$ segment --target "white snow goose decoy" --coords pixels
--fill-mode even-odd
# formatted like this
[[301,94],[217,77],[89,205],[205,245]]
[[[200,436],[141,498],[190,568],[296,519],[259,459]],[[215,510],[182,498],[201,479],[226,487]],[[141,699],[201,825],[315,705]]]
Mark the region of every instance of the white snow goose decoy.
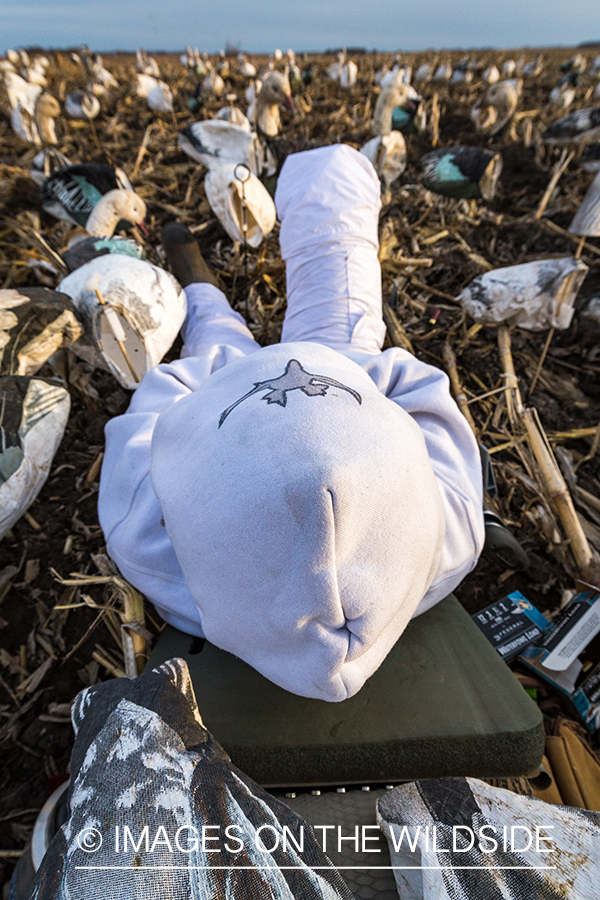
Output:
[[567,110],[575,100],[577,83],[579,79],[577,75],[566,75],[557,84],[550,93],[549,98],[549,103],[557,110],[563,112]]
[[518,105],[521,93],[522,81],[515,79],[511,79],[498,82],[488,88],[484,95],[472,108],[471,117],[478,131],[488,133],[493,136],[498,134],[511,120]]
[[600,237],[600,144],[587,144],[582,153],[580,160],[581,167],[586,171],[594,173],[595,177],[588,189],[578,210],[569,227],[569,232],[584,237]]
[[173,95],[170,88],[165,82],[161,81],[150,75],[142,73],[137,73],[136,90],[137,96],[145,98],[149,109],[153,112],[162,112],[166,113],[173,112]]
[[240,53],[238,57],[238,65],[240,73],[244,78],[251,79],[256,77],[257,72],[256,68],[247,58],[243,53]]
[[84,120],[88,121],[96,118],[99,114],[101,109],[99,100],[94,94],[86,91],[76,90],[67,95],[65,102],[65,111],[70,118],[77,120]]
[[73,346],[74,351],[92,365],[109,370],[124,388],[134,390],[147,372],[159,363],[174,341],[183,323],[187,309],[185,293],[172,275],[146,261],[117,254],[95,258],[68,275],[59,285],[59,289],[71,297],[85,324],[85,333]]
[[553,328],[564,330],[570,326],[573,316],[575,299],[589,269],[579,258],[567,257],[556,259],[539,260],[492,270],[477,277],[465,287],[457,299],[466,311],[478,322],[488,324],[509,323],[531,331],[538,331]]
[[3,74],[11,108],[11,125],[16,134],[28,143],[39,145],[43,143],[56,143],[56,134],[53,120],[60,114],[60,106],[54,97],[47,93],[43,93],[41,85],[31,84],[14,72],[7,71]]

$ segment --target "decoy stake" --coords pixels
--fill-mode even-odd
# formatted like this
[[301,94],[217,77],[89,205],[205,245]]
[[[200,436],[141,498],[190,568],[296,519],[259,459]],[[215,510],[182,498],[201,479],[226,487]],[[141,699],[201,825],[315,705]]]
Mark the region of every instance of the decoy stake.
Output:
[[586,583],[597,584],[599,571],[598,564],[593,555],[577,514],[567,485],[561,473],[535,408],[525,408],[522,401],[511,352],[510,332],[507,326],[501,325],[498,330],[498,342],[505,381],[507,411],[513,428],[518,429],[524,428],[530,446],[538,465],[543,485],[559,517],[569,542],[580,578]]
[[567,149],[565,148],[562,152],[561,156],[558,162],[555,166],[550,180],[536,212],[534,215],[534,220],[540,220],[547,206],[553,192],[561,176],[575,156],[575,151],[570,151],[567,156]]
[[123,355],[131,374],[135,382],[139,383],[139,378],[136,372],[129,356],[123,340],[124,333],[119,334],[118,328],[109,312],[114,312],[102,295],[97,286],[93,289],[99,302],[107,312],[105,314],[107,322]]

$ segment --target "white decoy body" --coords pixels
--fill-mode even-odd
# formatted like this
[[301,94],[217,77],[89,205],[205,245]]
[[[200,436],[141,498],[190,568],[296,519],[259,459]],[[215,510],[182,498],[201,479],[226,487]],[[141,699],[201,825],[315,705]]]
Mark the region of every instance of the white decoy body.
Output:
[[495,65],[492,65],[483,72],[482,79],[486,84],[491,85],[497,83],[500,79],[500,73],[498,69]]
[[154,112],[173,112],[173,95],[168,85],[152,76],[145,74],[137,73],[136,90],[137,95],[145,99],[150,110]]
[[347,89],[353,87],[356,83],[358,75],[358,68],[356,64],[353,60],[348,60],[341,69],[339,80],[342,87]]
[[452,66],[448,63],[439,66],[436,70],[432,78],[433,82],[446,82],[450,80],[452,76]]
[[178,136],[178,146],[193,159],[210,169],[229,162],[248,166],[255,173],[261,169],[263,154],[256,134],[248,131],[244,128],[219,119],[213,119],[193,123],[185,128]]
[[252,130],[250,122],[246,116],[242,113],[240,109],[234,106],[222,107],[215,115],[214,119],[222,120],[242,128],[248,132]]
[[554,87],[549,96],[549,103],[559,111],[565,111],[571,106],[575,99],[576,95],[576,88],[568,81],[563,81]]
[[[4,536],[33,502],[39,493],[49,474],[53,459],[65,431],[70,409],[70,397],[67,390],[38,377],[20,377],[3,380],[4,403],[14,390],[15,381],[20,384],[22,401],[17,445],[12,448],[6,434],[2,436],[3,476],[0,486],[0,538]],[[11,448],[16,453],[16,459],[6,460],[5,453]]]
[[29,82],[14,71],[6,71],[4,74],[4,81],[8,96],[10,105],[13,110],[18,106],[20,106],[28,111],[33,115],[35,104],[42,91],[41,86]]
[[540,76],[543,70],[543,65],[542,58],[538,56],[524,66],[522,72],[523,76],[529,77],[536,78]]
[[407,162],[407,149],[404,137],[399,131],[393,131],[389,134],[377,136],[368,141],[360,150],[373,164],[377,172],[388,187],[404,172]]
[[595,237],[600,236],[600,144],[588,144],[583,150],[580,159],[581,166],[585,171],[594,173],[595,177],[588,189],[577,212],[574,217],[569,227],[569,231],[580,236]]
[[43,93],[40,85],[31,84],[15,73],[9,71],[4,73],[4,79],[11,107],[11,125],[16,134],[29,144],[39,145],[46,143],[53,144],[57,142],[54,120],[60,113],[60,106],[54,97],[47,93]]
[[415,74],[415,82],[419,83],[426,82],[430,80],[433,74],[433,67],[430,63],[425,63],[419,66]]
[[47,79],[45,75],[45,67],[38,62],[39,58],[36,58],[33,64],[28,67],[22,69],[21,75],[30,83],[39,85],[43,87],[47,86]]
[[385,88],[394,83],[402,83],[406,81],[406,68],[397,63],[393,68],[385,73],[382,77],[379,83],[382,88]]
[[118,83],[117,79],[104,67],[102,57],[97,53],[91,67],[91,75],[94,82],[101,85],[106,88],[117,87]]
[[455,84],[471,84],[473,80],[473,73],[472,71],[456,68],[454,71],[450,80],[450,83]]
[[550,327],[563,330],[570,326],[573,316],[575,299],[589,268],[579,259],[568,257],[534,261],[493,270],[478,276],[463,289],[457,300],[476,321],[488,324],[507,322],[532,331],[544,330]]
[[203,81],[203,90],[207,93],[212,94],[215,96],[220,97],[223,93],[225,89],[225,82],[219,73],[212,68],[206,75]]
[[251,63],[243,53],[240,53],[238,57],[238,65],[240,73],[244,78],[255,78],[257,73],[256,67]]
[[327,75],[331,80],[338,81],[346,61],[346,51],[338,52],[338,61],[329,65],[325,71]]
[[190,46],[185,46],[185,52],[180,55],[179,60],[182,65],[187,68],[192,69],[194,65],[194,59],[193,52]]
[[382,80],[389,74],[390,70],[388,66],[384,64],[376,73],[374,79],[374,85],[381,85]]
[[94,259],[75,270],[60,283],[59,289],[71,297],[85,323],[85,335],[73,345],[73,350],[90,364],[109,370],[126,389],[134,390],[149,370],[159,363],[174,341],[185,318],[187,304],[184,292],[171,274],[145,261],[120,254],[108,254]]
[[542,140],[546,143],[556,144],[579,143],[585,143],[595,140],[600,137],[600,107],[577,110],[554,122],[548,127],[542,136]]
[[508,59],[503,63],[502,70],[502,79],[511,79],[514,75],[516,71],[517,65],[514,59]]

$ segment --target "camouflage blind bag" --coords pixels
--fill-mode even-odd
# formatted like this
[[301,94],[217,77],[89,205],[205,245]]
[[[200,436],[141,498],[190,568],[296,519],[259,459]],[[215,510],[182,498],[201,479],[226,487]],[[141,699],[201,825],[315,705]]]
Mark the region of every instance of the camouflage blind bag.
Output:
[[535,797],[522,796],[473,778],[436,778],[400,785],[380,798],[377,805],[377,820],[387,839],[400,900],[591,900],[600,896],[600,813],[547,803]]
[[176,658],[133,680],[122,678],[85,689],[76,699],[72,716],[76,737],[71,759],[70,816],[51,842],[29,894],[29,900],[65,900],[69,898],[110,898],[114,900],[235,900],[314,900],[351,900],[352,894],[317,842],[311,829],[302,819],[233,766],[228,757],[201,723],[186,663]]

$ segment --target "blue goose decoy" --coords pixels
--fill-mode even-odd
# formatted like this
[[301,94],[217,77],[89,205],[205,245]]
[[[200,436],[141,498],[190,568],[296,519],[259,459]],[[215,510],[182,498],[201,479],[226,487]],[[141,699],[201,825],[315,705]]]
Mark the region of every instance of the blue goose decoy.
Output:
[[143,246],[136,241],[129,238],[117,235],[110,236],[93,236],[85,237],[70,244],[67,250],[62,252],[62,257],[69,271],[72,272],[93,259],[110,254],[121,254],[142,260],[146,259],[146,254]]
[[34,501],[46,480],[55,454],[64,433],[70,411],[70,398],[67,390],[42,378],[12,375],[0,376],[0,539],[6,534]]
[[493,199],[497,182],[502,169],[502,158],[500,154],[480,148],[467,146],[456,146],[435,150],[420,159],[423,170],[423,184],[427,189],[454,199]]
[[95,163],[82,163],[61,168],[45,180],[41,187],[41,197],[44,210],[58,218],[85,227],[90,214],[102,196],[112,190],[121,189],[133,191],[131,183],[122,169]]
[[600,137],[600,107],[580,109],[554,122],[542,135],[542,140],[546,143],[562,144],[571,143],[580,143],[590,141]]

